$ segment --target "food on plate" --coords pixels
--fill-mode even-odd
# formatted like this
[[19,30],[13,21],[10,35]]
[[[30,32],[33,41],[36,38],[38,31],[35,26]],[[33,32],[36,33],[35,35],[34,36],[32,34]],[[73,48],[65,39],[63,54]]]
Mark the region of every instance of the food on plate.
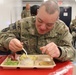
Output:
[[10,59],[12,58],[8,58],[6,62],[5,61],[4,65],[18,65],[19,63],[19,61],[13,60]]
[[23,53],[20,57],[20,60],[24,60],[24,59],[28,58],[32,60],[37,60],[38,57],[35,55],[28,55],[28,57],[24,54]]
[[[8,57],[3,64],[6,65],[12,66],[10,65],[14,66],[13,65],[18,66],[22,67],[20,66],[24,67],[28,67],[29,65],[29,67],[32,66],[32,67],[35,66],[35,67],[38,66],[36,67],[43,66],[41,67],[47,66],[45,67],[54,65],[54,63],[50,57],[46,55],[28,55],[28,56],[25,54],[21,54],[23,55],[18,55],[18,57],[17,56],[16,60],[12,60],[11,56],[8,56]],[[17,59],[17,58],[18,58],[18,59]]]
[[32,66],[34,65],[34,61],[31,59],[27,58],[23,60],[20,60],[20,65]]
[[29,58],[35,61],[36,60],[39,58],[35,55],[30,55]]
[[33,55],[28,55],[28,57],[24,54],[23,53],[20,57],[20,65],[30,65],[28,66],[33,65],[34,65],[34,63],[37,58],[37,56]]
[[40,61],[39,64],[41,66],[48,66],[53,64],[49,61]]
[[27,58],[28,57],[24,54],[22,54],[19,58],[19,60],[23,60]]

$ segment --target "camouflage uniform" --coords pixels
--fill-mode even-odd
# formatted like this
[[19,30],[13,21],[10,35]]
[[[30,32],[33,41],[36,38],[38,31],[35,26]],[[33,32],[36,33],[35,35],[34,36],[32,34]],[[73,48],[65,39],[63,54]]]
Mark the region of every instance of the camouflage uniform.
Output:
[[76,32],[76,19],[72,20],[72,21],[70,25],[70,29],[72,33],[73,31]]
[[35,27],[35,22],[36,18],[34,17],[26,17],[28,18],[23,18],[23,19],[18,21],[13,24],[12,24],[8,27],[8,31],[6,28],[6,30],[2,30],[4,31],[0,34],[0,50],[9,50],[8,46],[11,39],[16,38],[20,40],[20,41],[24,43],[24,48],[27,50],[28,54],[41,54],[41,52],[39,48],[46,45],[51,42],[54,42],[61,50],[61,56],[58,58],[56,59],[60,60],[65,61],[70,59],[73,60],[75,56],[75,52],[74,48],[73,48],[71,43],[72,39],[72,37],[70,33],[69,34],[69,30],[68,28],[62,21],[58,20],[55,24],[54,28],[49,32],[43,35],[38,34],[38,33]]
[[21,18],[23,18],[31,16],[31,14],[30,10],[28,10],[24,9],[21,14]]
[[76,36],[76,19],[72,20],[72,21],[70,25],[71,35],[72,33],[73,39],[73,44],[75,48]]

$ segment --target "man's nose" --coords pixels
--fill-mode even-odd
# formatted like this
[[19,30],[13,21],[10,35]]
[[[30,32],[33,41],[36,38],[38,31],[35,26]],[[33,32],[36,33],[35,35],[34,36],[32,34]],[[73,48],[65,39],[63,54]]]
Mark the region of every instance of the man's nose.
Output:
[[40,28],[43,30],[46,30],[46,25],[47,24],[43,23]]

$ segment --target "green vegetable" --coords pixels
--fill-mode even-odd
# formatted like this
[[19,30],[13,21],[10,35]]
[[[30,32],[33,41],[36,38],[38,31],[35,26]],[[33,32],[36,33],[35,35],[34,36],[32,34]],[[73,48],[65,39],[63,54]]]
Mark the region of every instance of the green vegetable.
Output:
[[18,65],[19,63],[19,61],[13,60],[10,59],[12,58],[8,58],[6,62],[5,61],[4,65]]

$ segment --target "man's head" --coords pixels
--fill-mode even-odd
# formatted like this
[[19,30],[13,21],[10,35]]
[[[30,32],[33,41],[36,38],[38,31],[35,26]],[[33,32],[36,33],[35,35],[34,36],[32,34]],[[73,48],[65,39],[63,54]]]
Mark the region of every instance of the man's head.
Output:
[[37,10],[38,10],[40,6],[38,5],[34,5],[32,6],[31,7],[31,15],[33,16],[37,15]]
[[28,2],[26,5],[26,10],[30,10],[30,4]]
[[40,7],[38,11],[38,13],[36,17],[36,27],[39,34],[45,34],[51,30],[53,29],[51,28],[53,28],[56,21],[58,20],[60,11],[59,9],[59,5],[58,7],[57,1],[56,3],[54,0],[51,0],[44,2]]

